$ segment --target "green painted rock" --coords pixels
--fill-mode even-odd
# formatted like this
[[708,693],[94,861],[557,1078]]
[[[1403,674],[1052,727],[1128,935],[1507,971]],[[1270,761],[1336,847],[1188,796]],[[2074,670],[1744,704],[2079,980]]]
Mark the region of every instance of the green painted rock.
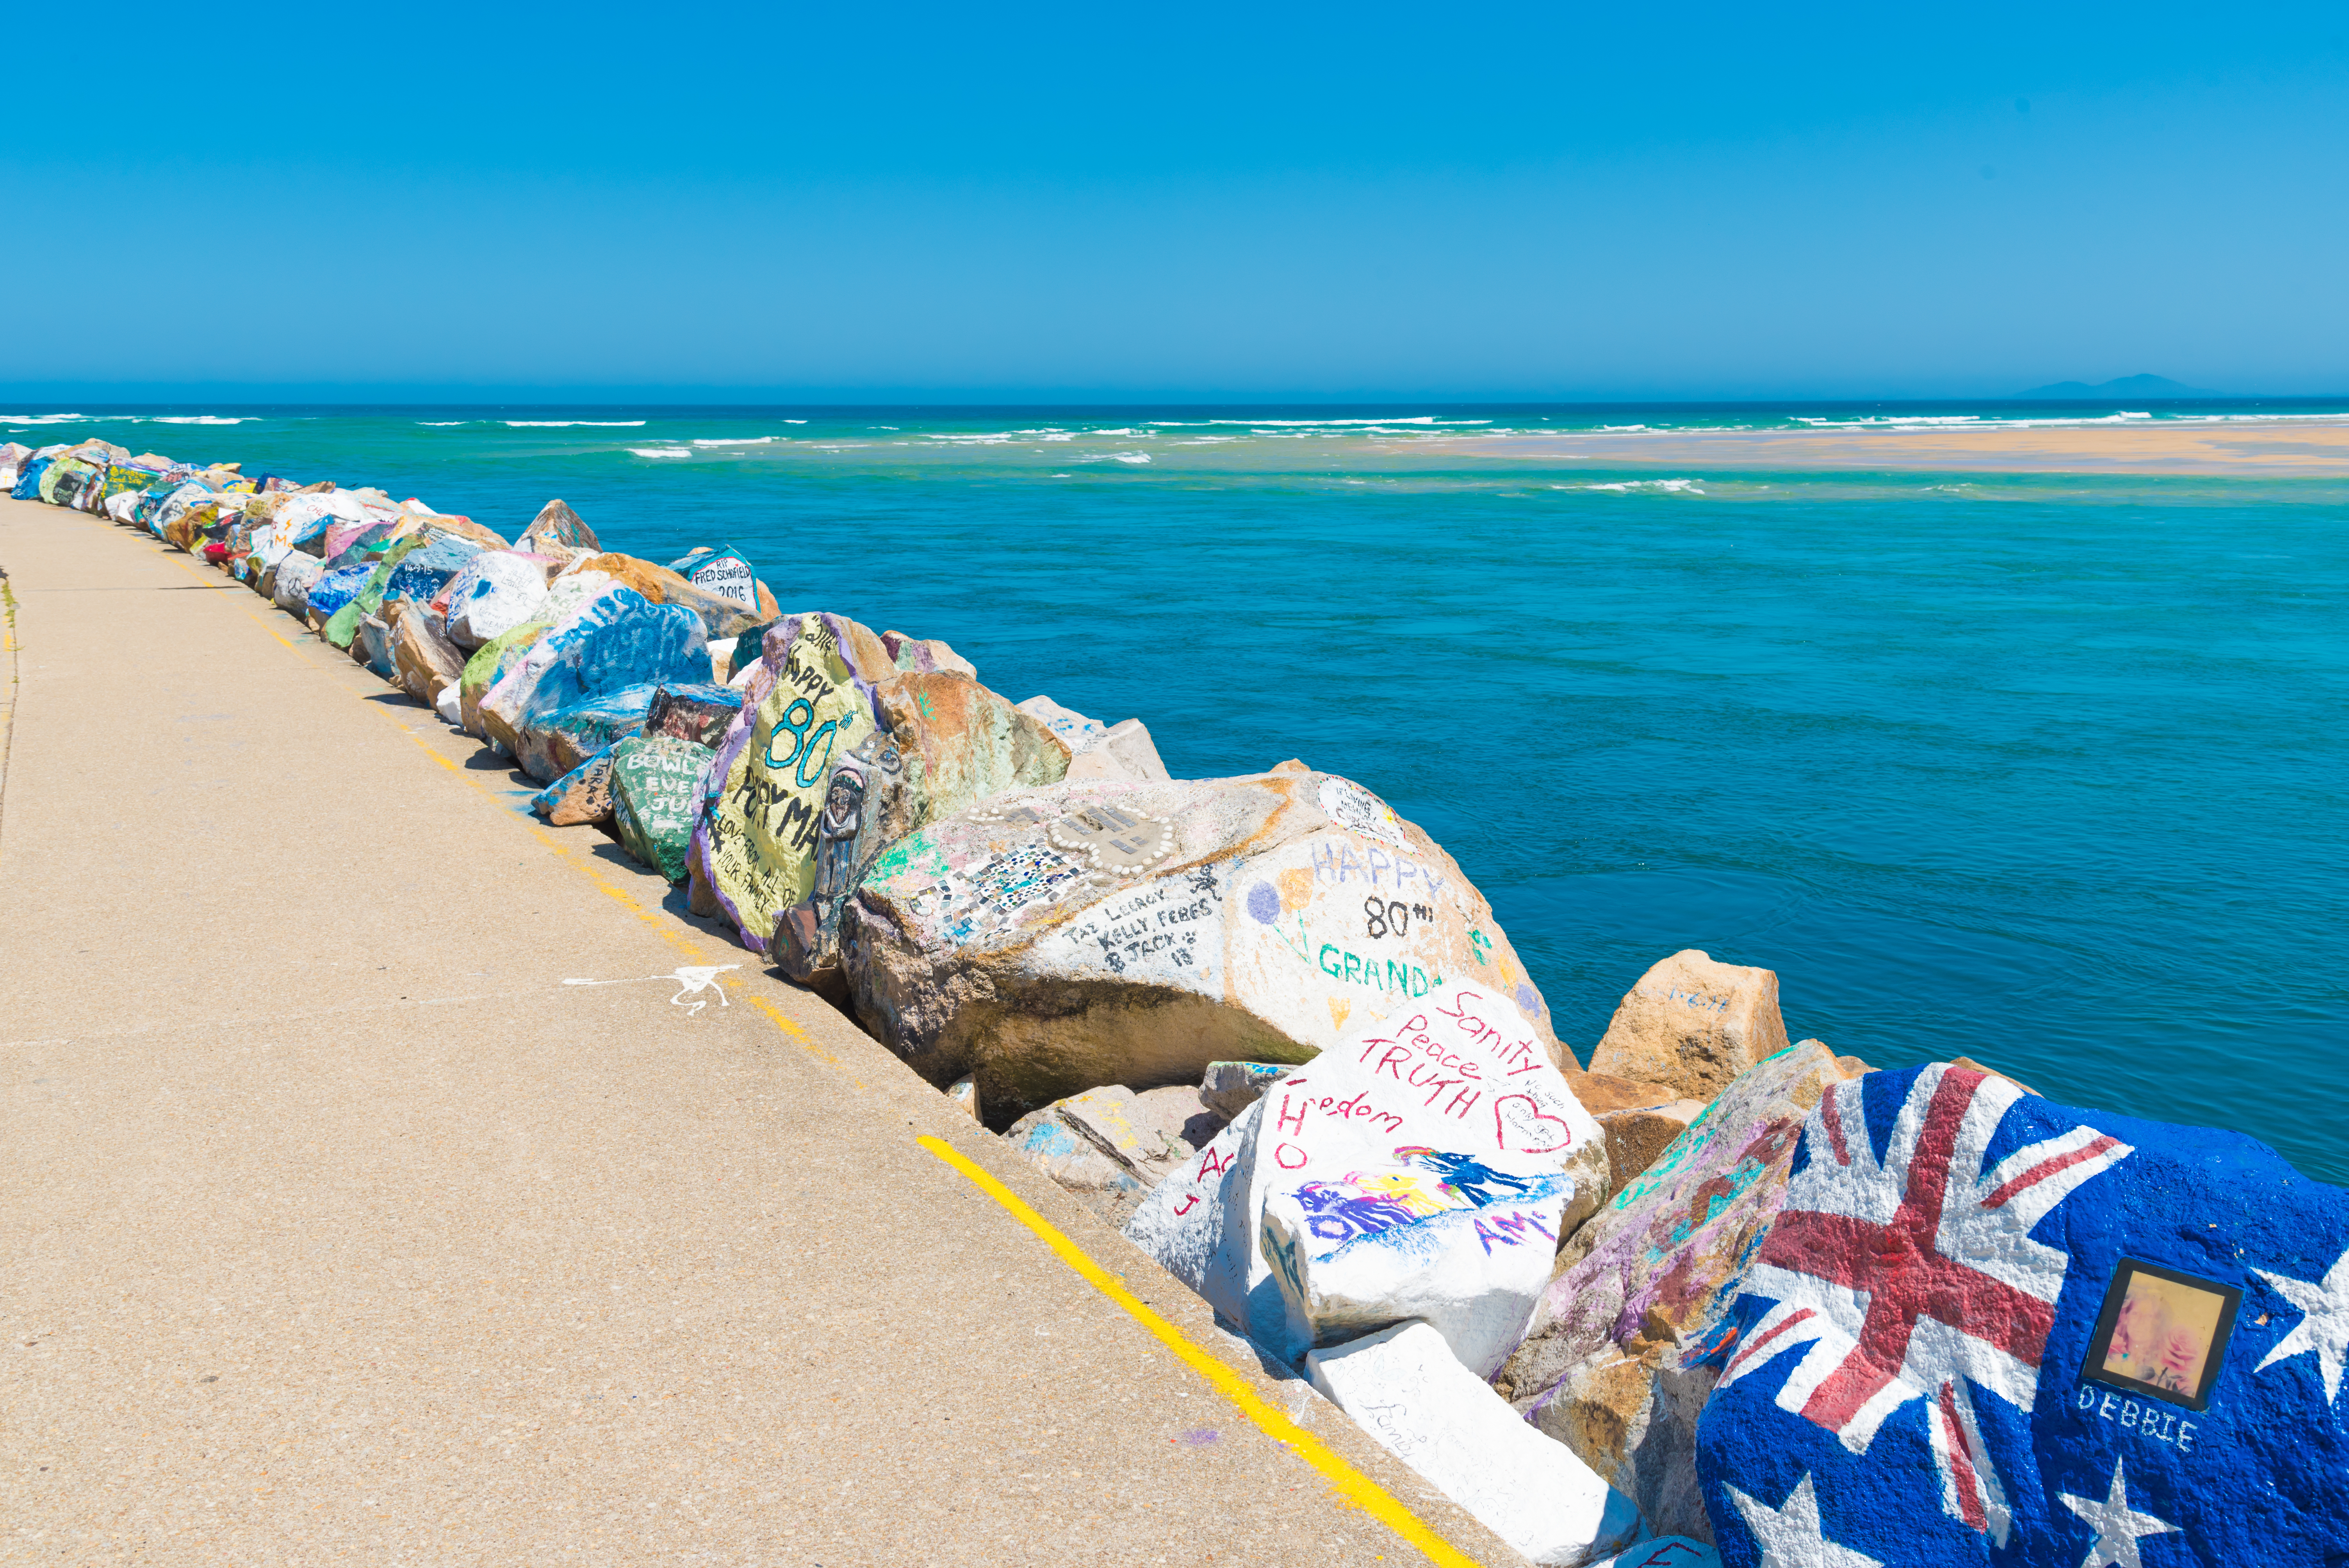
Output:
[[612,747],[608,785],[619,843],[627,852],[673,882],[685,879],[687,857],[699,812],[701,775],[714,750],[672,736],[633,737]]

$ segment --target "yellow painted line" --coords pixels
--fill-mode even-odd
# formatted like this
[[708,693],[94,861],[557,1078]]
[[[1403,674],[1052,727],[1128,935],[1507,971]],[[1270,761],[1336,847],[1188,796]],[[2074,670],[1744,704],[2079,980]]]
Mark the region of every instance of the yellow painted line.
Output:
[[1433,1562],[1447,1568],[1480,1568],[1476,1563],[1433,1531],[1386,1491],[1259,1396],[1246,1378],[1190,1340],[992,1175],[937,1136],[923,1136],[916,1140],[923,1148],[960,1172],[1043,1241],[1061,1260],[1202,1376],[1261,1430],[1299,1454],[1324,1476],[1342,1500],[1371,1515]]

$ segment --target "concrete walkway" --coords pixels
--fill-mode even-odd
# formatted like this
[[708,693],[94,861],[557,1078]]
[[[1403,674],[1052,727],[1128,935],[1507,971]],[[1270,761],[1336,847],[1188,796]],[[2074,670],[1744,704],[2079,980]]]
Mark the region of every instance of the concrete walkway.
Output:
[[[0,500],[0,565],[12,574],[16,681],[0,795],[0,1562],[308,1563],[1404,1563],[1427,1560],[1377,1513],[1401,1504],[1475,1560],[1512,1563],[1513,1554],[1297,1385],[1267,1379],[1191,1296],[828,1008],[768,975],[591,829],[547,830],[520,811],[520,780],[236,583],[129,530],[47,507]],[[1174,1326],[1167,1337],[1095,1286],[981,1187],[915,1140],[930,1134],[969,1154]],[[1202,1346],[1310,1429],[1285,1445],[1181,1356]],[[734,965],[698,991],[680,967]]]

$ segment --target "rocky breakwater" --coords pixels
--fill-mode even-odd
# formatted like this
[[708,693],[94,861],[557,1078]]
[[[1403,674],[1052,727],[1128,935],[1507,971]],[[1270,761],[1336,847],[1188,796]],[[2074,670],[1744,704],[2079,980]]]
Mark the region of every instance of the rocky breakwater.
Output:
[[554,823],[595,826],[866,1029],[1215,1306],[1220,1319],[1538,1563],[1645,1568],[2344,1563],[2349,1487],[2341,1385],[2349,1356],[2349,1200],[2245,1139],[2063,1107],[1966,1059],[1885,1073],[1785,1030],[1774,973],[1689,950],[1663,958],[1632,985],[1583,1069],[1483,898],[1443,849],[1355,781],[1294,762],[1237,779],[1173,779],[1139,720],[1103,724],[1040,696],[1010,702],[948,646],[824,613],[783,614],[738,552],[703,546],[665,566],[609,550],[567,504],[551,501],[514,540],[418,500],[84,444],[0,450],[10,493],[109,518],[216,565],[545,785],[536,805]]

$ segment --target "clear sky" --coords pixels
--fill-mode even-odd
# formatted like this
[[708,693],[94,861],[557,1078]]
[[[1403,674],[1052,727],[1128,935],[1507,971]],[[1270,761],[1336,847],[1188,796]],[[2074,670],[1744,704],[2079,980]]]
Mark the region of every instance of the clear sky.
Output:
[[2349,9],[2340,5],[116,5],[13,55],[0,111],[7,240],[0,247],[0,387],[212,383],[255,391],[646,388],[807,398],[1980,395],[2147,371],[2234,393],[2349,393]]

